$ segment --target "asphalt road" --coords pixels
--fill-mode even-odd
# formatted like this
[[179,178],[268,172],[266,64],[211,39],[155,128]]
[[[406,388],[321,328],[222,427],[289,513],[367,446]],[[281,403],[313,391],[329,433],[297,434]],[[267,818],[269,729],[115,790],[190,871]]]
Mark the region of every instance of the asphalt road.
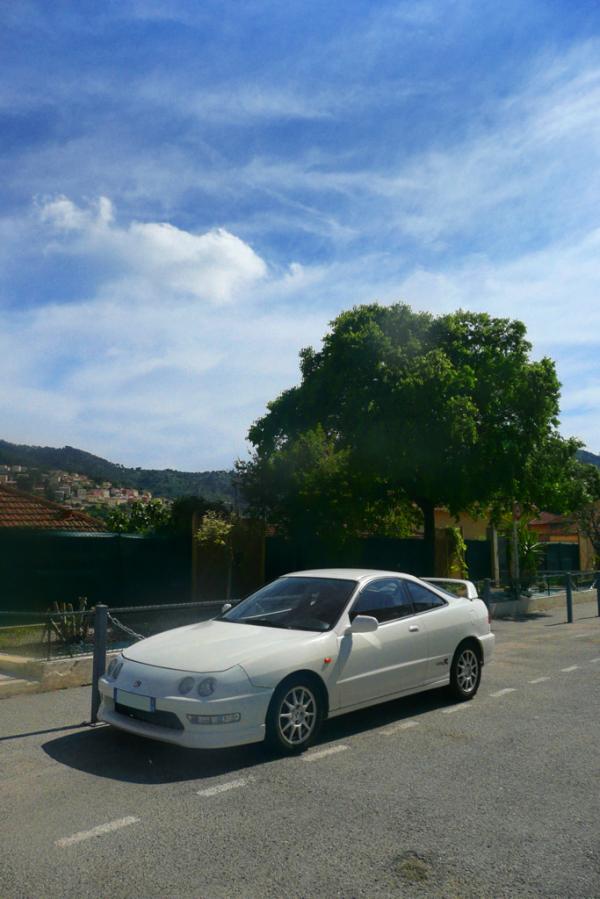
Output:
[[93,729],[79,726],[89,713],[89,690],[83,688],[0,701],[0,899],[19,897],[282,897],[579,897],[600,897],[600,621],[592,605],[577,605],[575,625],[563,625],[564,616],[546,614],[521,622],[496,622],[497,658],[485,671],[477,699],[456,707],[440,690],[330,721],[316,746],[301,758],[274,759],[260,746],[211,753],[187,751],[122,734],[104,726]]

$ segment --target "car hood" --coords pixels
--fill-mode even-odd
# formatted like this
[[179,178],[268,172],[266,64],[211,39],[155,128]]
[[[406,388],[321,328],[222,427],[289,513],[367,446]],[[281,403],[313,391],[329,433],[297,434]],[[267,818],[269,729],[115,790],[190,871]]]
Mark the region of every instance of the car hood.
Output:
[[275,654],[279,651],[284,657],[289,651],[323,638],[324,634],[316,632],[299,631],[211,620],[164,632],[128,647],[123,653],[124,658],[145,664],[182,671],[207,673],[221,671]]

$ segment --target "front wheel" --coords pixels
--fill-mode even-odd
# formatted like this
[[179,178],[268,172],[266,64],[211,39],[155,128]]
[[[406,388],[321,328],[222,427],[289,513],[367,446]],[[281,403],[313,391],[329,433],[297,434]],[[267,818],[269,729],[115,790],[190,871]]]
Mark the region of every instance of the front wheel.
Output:
[[470,700],[476,695],[481,679],[481,663],[478,654],[473,645],[467,644],[458,648],[454,656],[451,668],[450,681],[450,692],[452,696],[460,701]]
[[286,754],[296,754],[306,749],[316,737],[323,719],[323,708],[320,696],[311,681],[299,676],[284,681],[274,693],[267,716],[266,739],[271,748]]

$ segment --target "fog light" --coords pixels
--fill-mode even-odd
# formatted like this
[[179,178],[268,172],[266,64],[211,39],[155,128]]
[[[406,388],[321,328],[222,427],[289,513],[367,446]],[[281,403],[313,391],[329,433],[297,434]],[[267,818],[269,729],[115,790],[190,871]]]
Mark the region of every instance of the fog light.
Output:
[[228,714],[205,716],[190,714],[186,716],[190,723],[197,725],[216,725],[221,724],[236,723],[241,720],[241,713],[230,713]]

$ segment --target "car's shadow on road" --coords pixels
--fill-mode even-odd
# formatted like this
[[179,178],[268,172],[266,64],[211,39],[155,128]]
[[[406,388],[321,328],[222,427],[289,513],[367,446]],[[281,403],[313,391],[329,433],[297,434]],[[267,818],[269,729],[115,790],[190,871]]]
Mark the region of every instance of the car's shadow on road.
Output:
[[[146,784],[158,784],[205,780],[231,773],[239,773],[277,760],[263,743],[229,749],[211,750],[193,750],[136,736],[108,726],[102,726],[65,735],[42,744],[43,751],[58,763],[95,776],[129,783]],[[329,744],[410,719],[414,719],[453,704],[446,691],[438,689],[338,717],[325,723],[315,748],[325,748]]]

